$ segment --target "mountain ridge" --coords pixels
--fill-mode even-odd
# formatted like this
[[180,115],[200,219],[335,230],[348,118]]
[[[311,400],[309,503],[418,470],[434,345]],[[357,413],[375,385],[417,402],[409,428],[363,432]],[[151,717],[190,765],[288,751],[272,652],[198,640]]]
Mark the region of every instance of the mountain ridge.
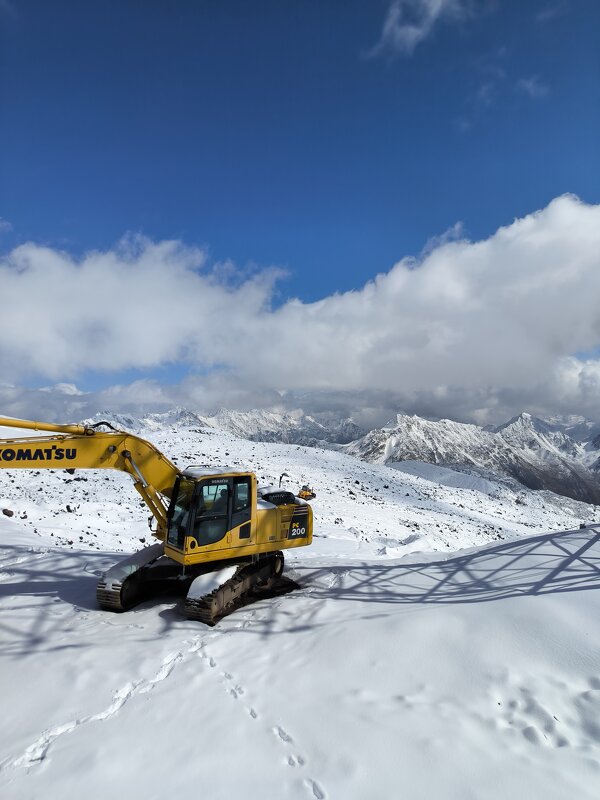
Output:
[[375,429],[343,449],[347,452],[369,462],[390,463],[414,460],[448,466],[466,466],[471,468],[487,470],[516,479],[530,489],[547,489],[572,498],[596,504],[600,504],[600,486],[597,473],[600,460],[592,442],[574,440],[556,426],[525,412],[491,431],[475,425],[448,420],[430,421],[419,417],[398,414],[395,427]]
[[490,472],[515,479],[528,488],[544,489],[589,503],[600,504],[600,426],[589,420],[574,416],[545,420],[524,412],[499,426],[490,428],[443,419],[437,421],[400,413],[385,426],[365,431],[350,418],[327,414],[306,414],[301,410],[283,412],[260,409],[238,411],[222,408],[211,414],[198,413],[181,407],[165,412],[148,414],[140,417],[102,412],[92,418],[94,422],[104,419],[132,431],[179,426],[209,430],[222,430],[244,439],[341,450],[362,460],[374,463],[389,463],[412,461]]

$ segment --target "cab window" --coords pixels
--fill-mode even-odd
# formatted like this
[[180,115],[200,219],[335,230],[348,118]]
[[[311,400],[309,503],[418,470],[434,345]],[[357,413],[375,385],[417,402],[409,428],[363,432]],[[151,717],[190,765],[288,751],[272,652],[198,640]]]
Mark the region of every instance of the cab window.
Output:
[[239,526],[251,519],[251,480],[249,476],[234,478],[233,493],[232,522],[231,527],[234,528]]
[[211,480],[201,484],[198,497],[194,523],[193,534],[199,545],[212,544],[222,539],[229,529],[229,504],[231,492],[230,482],[228,479],[218,480]]
[[191,506],[195,486],[194,482],[183,479],[178,479],[171,501],[167,516],[168,523],[167,536],[167,543],[177,548],[182,548],[188,526]]

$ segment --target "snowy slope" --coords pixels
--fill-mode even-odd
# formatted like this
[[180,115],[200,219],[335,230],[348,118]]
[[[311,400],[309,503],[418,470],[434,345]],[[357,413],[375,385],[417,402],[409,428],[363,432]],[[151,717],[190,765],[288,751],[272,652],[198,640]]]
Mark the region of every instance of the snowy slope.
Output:
[[182,466],[192,462],[254,466],[261,481],[273,482],[286,470],[292,487],[307,481],[315,485],[315,543],[287,558],[288,569],[302,585],[301,591],[244,609],[210,630],[182,618],[176,598],[161,598],[120,616],[96,610],[93,594],[97,575],[147,535],[146,515],[126,477],[116,473],[0,472],[0,507],[15,510],[13,518],[0,516],[0,605],[3,726],[0,735],[0,797],[15,800],[85,796],[94,800],[116,791],[134,797],[229,798],[242,792],[248,798],[507,798],[597,798],[600,788],[600,641],[599,632],[600,528],[579,529],[580,521],[600,520],[599,509],[558,496],[426,464],[368,464],[340,452],[252,442],[216,430],[173,426],[145,433]]

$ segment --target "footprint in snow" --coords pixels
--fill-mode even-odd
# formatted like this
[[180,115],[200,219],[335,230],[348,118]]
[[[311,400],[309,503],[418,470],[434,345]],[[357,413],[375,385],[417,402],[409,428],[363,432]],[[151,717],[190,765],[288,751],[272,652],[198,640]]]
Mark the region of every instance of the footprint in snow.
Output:
[[[221,675],[223,687],[230,696],[237,699],[245,693],[245,689],[236,682],[234,677],[229,671],[222,671]],[[317,800],[326,800],[326,792],[318,782],[311,778],[305,778],[302,783],[309,790],[311,797]],[[289,748],[294,745],[294,739],[281,725],[275,725],[270,729],[284,747]],[[301,754],[289,752],[285,763],[290,767],[296,769],[306,768],[306,760]],[[214,658],[207,653],[204,643],[198,649],[202,658],[214,669],[218,666]],[[256,720],[260,717],[253,706],[242,704],[252,719]]]
[[304,781],[305,786],[312,792],[313,797],[317,800],[325,800],[326,794],[317,782],[310,779]]
[[293,739],[284,729],[279,726],[273,727],[273,732],[280,738],[282,742],[287,743],[293,743]]

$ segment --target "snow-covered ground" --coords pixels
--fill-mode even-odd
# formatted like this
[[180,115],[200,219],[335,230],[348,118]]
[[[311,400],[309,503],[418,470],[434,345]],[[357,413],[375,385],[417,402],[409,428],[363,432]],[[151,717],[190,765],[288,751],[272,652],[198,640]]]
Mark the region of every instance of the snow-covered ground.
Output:
[[530,492],[509,481],[498,482],[415,462],[388,466],[360,462],[344,453],[246,441],[218,431],[163,429],[147,435],[182,467],[192,463],[244,465],[255,470],[261,482],[276,482],[287,471],[290,489],[308,482],[316,488],[314,545],[287,557],[287,571],[301,583],[300,591],[243,609],[210,630],[183,618],[177,598],[162,597],[121,616],[96,610],[94,592],[98,573],[149,539],[145,512],[127,476],[108,472],[0,472],[0,507],[15,511],[12,519],[0,515],[0,670],[3,718],[0,735],[0,797],[12,800],[82,796],[95,800],[115,791],[134,798],[230,798],[241,792],[248,798],[505,798],[584,799],[600,797],[600,593],[600,525],[579,529],[580,522],[600,522],[600,509],[550,494]]

